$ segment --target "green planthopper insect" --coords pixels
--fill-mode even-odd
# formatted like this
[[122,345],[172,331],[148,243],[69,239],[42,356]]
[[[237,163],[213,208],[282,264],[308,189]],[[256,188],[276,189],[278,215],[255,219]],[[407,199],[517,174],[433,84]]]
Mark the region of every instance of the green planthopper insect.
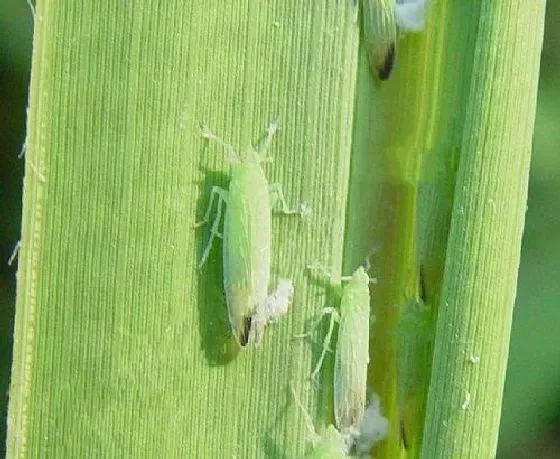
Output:
[[[364,267],[360,266],[350,277],[344,277],[340,279],[348,282],[342,290],[339,312],[334,308],[324,308],[322,315],[331,314],[329,329],[323,343],[323,349],[319,360],[312,373],[312,379],[316,376],[320,369],[329,347],[334,327],[334,322],[339,321],[338,337],[335,354],[334,381],[334,407],[336,426],[341,433],[355,436],[363,419],[366,401],[367,383],[367,368],[369,361],[370,296],[369,289],[370,279]],[[318,269],[314,266],[309,267],[313,269]]]
[[[199,263],[199,269],[208,258],[214,237],[223,238],[223,279],[230,323],[234,337],[239,346],[243,348],[250,343],[258,343],[267,324],[286,312],[293,295],[293,283],[288,280],[280,280],[278,288],[272,295],[268,295],[270,266],[271,228],[271,207],[280,202],[283,213],[296,214],[303,214],[308,211],[303,205],[297,210],[289,210],[279,184],[268,184],[260,163],[266,160],[266,151],[278,126],[276,122],[272,122],[258,145],[238,154],[233,147],[216,136],[207,128],[203,126],[202,133],[203,137],[217,142],[226,149],[233,161],[229,191],[216,186],[212,188],[209,205],[202,221],[195,224],[195,228],[208,222],[215,198],[218,199],[216,216],[211,227],[211,236]],[[226,205],[222,234],[219,230],[223,205]]]
[[372,71],[377,75],[380,80],[385,80],[390,77],[396,58],[396,43],[400,32],[421,31],[424,27],[426,8],[428,0],[362,0],[363,27],[368,57]]
[[380,80],[385,80],[389,78],[394,64],[397,35],[397,30],[395,14],[395,0],[362,0],[363,29],[368,57],[372,71],[378,76]]
[[[338,336],[335,353],[334,379],[333,383],[335,424],[336,428],[331,426],[313,451],[338,444],[344,445],[342,451],[346,454],[354,447],[358,454],[363,454],[370,450],[372,445],[386,436],[388,432],[388,420],[381,413],[380,398],[374,393],[370,394],[369,401],[366,406],[367,382],[367,368],[369,361],[370,297],[369,284],[375,282],[367,273],[365,268],[360,265],[350,277],[341,277],[340,280],[349,282],[342,288],[339,310],[332,308],[324,308],[321,315],[330,314],[331,318],[328,331],[324,339],[322,353],[311,375],[312,380],[318,374],[330,345],[335,321],[339,322]],[[311,266],[307,268],[321,270],[326,276],[331,277],[324,268],[317,266]]]
[[312,451],[305,456],[307,458],[342,458],[349,457],[352,449],[361,457],[369,452],[373,445],[387,436],[388,430],[388,419],[381,414],[379,398],[377,394],[373,394],[365,409],[364,417],[362,422],[358,428],[354,429],[350,432],[342,433],[333,425],[329,425],[320,436],[313,427],[313,421],[298,398],[293,387],[291,387],[293,397],[303,414],[305,419],[306,426],[312,445]]
[[333,425],[329,425],[321,436],[314,430],[313,421],[298,398],[293,387],[291,387],[293,397],[303,414],[305,419],[306,426],[312,445],[312,451],[308,453],[305,457],[309,459],[335,459],[348,457],[352,441],[351,437],[344,435],[337,430]]

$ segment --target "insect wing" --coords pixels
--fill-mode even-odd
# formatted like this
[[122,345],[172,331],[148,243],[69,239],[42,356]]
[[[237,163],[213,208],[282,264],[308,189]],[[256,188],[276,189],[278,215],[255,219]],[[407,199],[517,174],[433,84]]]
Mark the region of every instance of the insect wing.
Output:
[[367,368],[369,360],[369,310],[370,306],[369,289],[369,278],[363,269],[359,272],[355,273],[351,281],[343,289],[340,312],[341,317],[336,352],[334,374],[334,404],[336,425],[342,433],[359,427],[363,417],[366,402],[367,382]]
[[370,66],[373,72],[382,80],[388,79],[393,68],[395,57],[395,50],[397,35],[397,28],[395,14],[395,0],[363,0],[363,28],[364,34]]
[[347,457],[347,448],[344,436],[339,432],[338,432],[334,426],[330,425],[324,434],[314,443],[313,451],[306,455],[305,457],[309,459],[335,459]]
[[224,282],[230,322],[235,339],[242,348],[248,344],[251,319],[256,307],[266,300],[269,277],[270,249],[270,206],[266,179],[258,164],[242,164],[233,169],[229,193],[229,200],[224,223],[224,237],[223,254]]

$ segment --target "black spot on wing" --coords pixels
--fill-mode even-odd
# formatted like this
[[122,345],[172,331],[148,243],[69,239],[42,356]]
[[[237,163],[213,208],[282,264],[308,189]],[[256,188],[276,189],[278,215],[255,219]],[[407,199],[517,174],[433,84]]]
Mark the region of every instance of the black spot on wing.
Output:
[[419,272],[419,296],[421,300],[425,303],[426,301],[426,289],[424,271],[423,265],[420,265]]
[[238,341],[241,347],[245,347],[248,343],[251,326],[252,317],[250,316],[249,316],[244,318],[244,325],[238,337]]
[[377,63],[376,68],[377,74],[380,80],[387,80],[390,76],[394,65],[396,52],[395,43],[390,43],[385,54],[383,59]]
[[406,450],[408,450],[408,441],[406,432],[403,419],[402,421],[401,419],[400,426],[400,434],[401,446]]

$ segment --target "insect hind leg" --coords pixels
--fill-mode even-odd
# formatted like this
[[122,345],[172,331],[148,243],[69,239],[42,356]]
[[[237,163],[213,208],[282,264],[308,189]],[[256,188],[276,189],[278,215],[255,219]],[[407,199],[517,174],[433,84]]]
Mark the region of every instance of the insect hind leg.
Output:
[[269,192],[271,203],[271,208],[272,208],[279,204],[281,212],[285,214],[295,214],[299,215],[303,217],[307,216],[311,211],[306,203],[300,203],[296,209],[290,209],[284,196],[283,191],[279,183],[273,183],[269,185]]
[[334,323],[339,321],[339,314],[335,308],[329,307],[331,308],[324,308],[321,313],[321,320],[324,315],[330,314],[331,318],[329,325],[329,329],[323,341],[323,346],[320,358],[311,374],[310,379],[315,379],[322,366],[325,357],[327,352],[331,350],[330,347],[331,340],[334,328]]
[[[318,327],[324,316],[328,314],[331,318],[328,331],[323,340],[321,355],[310,376],[310,380],[315,380],[321,368],[327,352],[331,351],[330,346],[332,336],[334,329],[334,323],[339,321],[340,317],[338,311],[332,307],[322,309],[320,314],[311,327],[311,330]],[[297,338],[304,338],[312,334],[310,330],[309,332],[294,336]]]
[[203,252],[198,268],[202,268],[208,257],[215,237],[223,238],[223,236],[219,231],[219,225],[222,218],[222,210],[227,201],[228,192],[218,186],[213,186],[211,193],[210,201],[206,212],[202,221],[193,224],[195,228],[207,223],[210,219],[210,213],[213,206],[214,198],[218,196],[217,209],[217,213],[212,225],[210,238]]
[[315,430],[312,419],[300,400],[294,388],[292,383],[290,383],[290,387],[294,400],[303,414],[306,428],[311,439],[313,444],[317,443],[320,439],[320,437]]

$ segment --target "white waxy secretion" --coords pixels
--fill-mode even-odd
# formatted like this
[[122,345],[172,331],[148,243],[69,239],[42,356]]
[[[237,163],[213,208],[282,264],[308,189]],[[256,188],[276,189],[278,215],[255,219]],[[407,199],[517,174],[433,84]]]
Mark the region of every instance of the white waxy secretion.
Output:
[[425,19],[428,0],[396,0],[395,11],[396,22],[399,29],[405,32],[418,32],[423,30],[425,26]]
[[383,439],[387,436],[389,429],[389,423],[387,418],[381,414],[381,408],[379,396],[373,392],[366,407],[361,425],[359,428],[359,436],[357,437],[356,448],[357,455],[362,455],[368,453],[375,443]]

